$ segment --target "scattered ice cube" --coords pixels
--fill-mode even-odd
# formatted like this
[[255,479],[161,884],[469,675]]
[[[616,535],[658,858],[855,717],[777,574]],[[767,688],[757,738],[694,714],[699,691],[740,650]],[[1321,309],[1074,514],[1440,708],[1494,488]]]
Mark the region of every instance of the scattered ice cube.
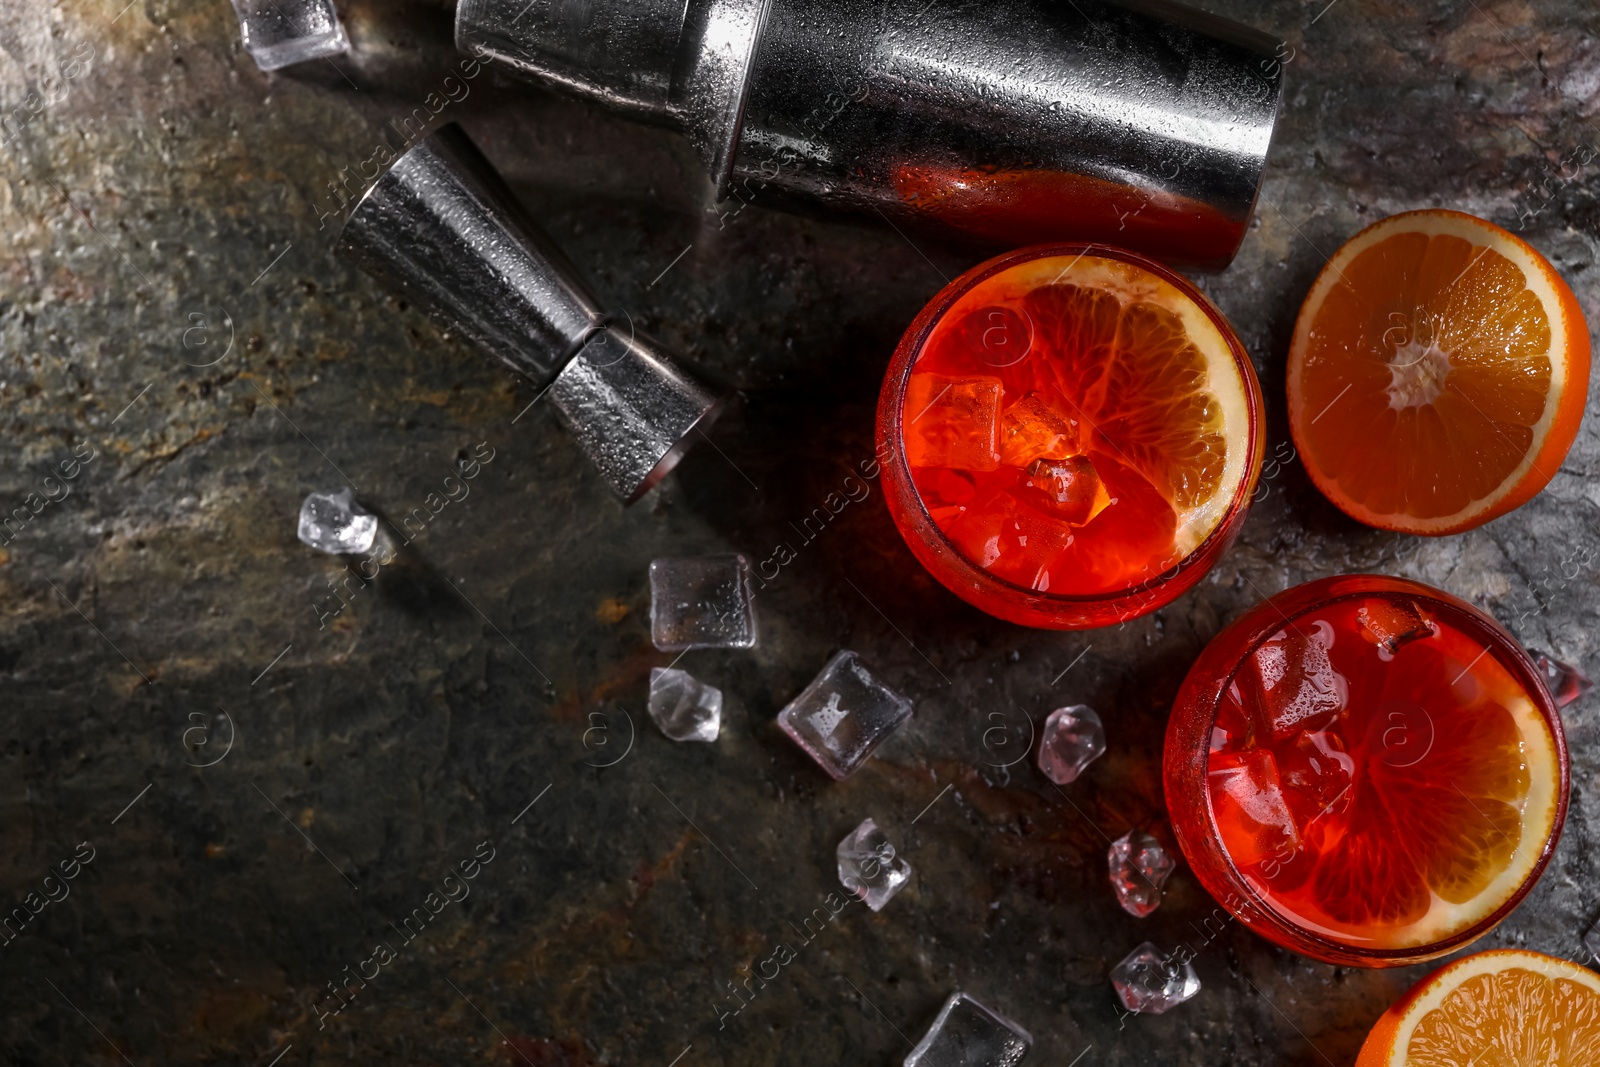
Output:
[[1358,621],[1366,637],[1378,646],[1380,657],[1387,661],[1403,646],[1418,639],[1434,636],[1439,632],[1437,626],[1424,610],[1413,601],[1382,598],[1372,598],[1363,603],[1358,612]]
[[1579,668],[1556,659],[1543,652],[1532,651],[1536,665],[1558,708],[1564,707],[1579,699],[1592,689],[1594,684]]
[[949,378],[932,374],[913,374],[908,381],[902,412],[906,460],[911,467],[944,467],[980,471],[995,470],[999,464],[999,408],[1002,384],[998,378]]
[[331,0],[233,0],[233,5],[239,18],[243,45],[261,70],[270,71],[307,60],[340,54],[348,48],[347,38]]
[[1087,766],[1107,750],[1102,722],[1097,713],[1088,705],[1074,705],[1057,709],[1048,716],[1043,727],[1038,758],[1039,769],[1057,785],[1069,784],[1077,778]]
[[1029,392],[1005,409],[1000,426],[1000,460],[1007,465],[1027,468],[1036,459],[1064,459],[1078,452],[1076,421],[1056,410],[1036,392]]
[[875,679],[860,663],[856,653],[846,650],[835,655],[811,684],[778,713],[778,725],[834,778],[843,780],[858,769],[880,743],[912,714],[912,702]]
[[1088,456],[1075,456],[1062,459],[1038,459],[1029,464],[1025,472],[1028,487],[1038,492],[1029,494],[1037,506],[1072,526],[1081,526],[1092,520],[1112,502],[1109,493]]
[[1590,958],[1588,965],[1592,967],[1600,966],[1600,922],[1596,922],[1582,937],[1582,943]]
[[1152,913],[1161,903],[1163,885],[1176,868],[1176,862],[1153,836],[1142,831],[1132,830],[1112,844],[1109,850],[1109,869],[1111,882],[1121,906],[1132,915],[1143,918]]
[[1161,1014],[1195,996],[1200,988],[1200,981],[1188,958],[1165,954],[1150,941],[1140,945],[1114,967],[1111,973],[1112,984],[1124,1007],[1131,1012]]
[[692,648],[750,648],[757,640],[750,562],[742,553],[692,558],[667,558],[653,560],[649,569],[651,596],[651,630],[654,646],[663,651],[680,651]]
[[908,862],[897,855],[895,849],[870,816],[838,844],[836,852],[839,879],[844,887],[866,903],[876,913],[909,881],[912,871]]
[[378,519],[355,502],[351,488],[347,486],[335,492],[315,492],[308,495],[303,502],[299,514],[297,535],[300,541],[313,548],[329,554],[357,554],[369,551],[374,543],[378,526]]
[[676,741],[715,741],[719,735],[723,698],[720,689],[702,683],[682,669],[652,668],[647,710],[664,735]]
[[1251,658],[1260,687],[1253,700],[1259,730],[1279,741],[1298,731],[1327,725],[1345,707],[1348,699],[1348,682],[1332,665],[1328,654],[1336,638],[1331,624],[1321,621],[1298,623],[1278,633],[1259,646]]
[[1270,750],[1253,749],[1241,752],[1212,753],[1208,760],[1208,774],[1213,814],[1230,857],[1238,867],[1251,867],[1270,860],[1281,861],[1288,859],[1300,848],[1299,833],[1284,796],[1275,759]]
[[957,992],[949,997],[927,1033],[903,1061],[904,1067],[1014,1067],[1022,1061],[1032,1045],[1032,1038],[1021,1026],[990,1009],[965,993]]

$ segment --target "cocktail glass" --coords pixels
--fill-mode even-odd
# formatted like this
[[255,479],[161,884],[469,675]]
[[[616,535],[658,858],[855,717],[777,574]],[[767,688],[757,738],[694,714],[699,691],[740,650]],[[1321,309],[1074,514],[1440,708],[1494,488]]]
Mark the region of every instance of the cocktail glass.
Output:
[[1327,963],[1372,967],[1398,966],[1436,958],[1474,941],[1502,921],[1531,890],[1555,848],[1568,803],[1569,765],[1560,717],[1530,657],[1510,634],[1484,612],[1444,592],[1402,578],[1358,574],[1323,579],[1289,589],[1255,607],[1214,638],[1193,665],[1175,701],[1165,742],[1164,781],[1175,836],[1196,877],[1227,910],[1268,940]]

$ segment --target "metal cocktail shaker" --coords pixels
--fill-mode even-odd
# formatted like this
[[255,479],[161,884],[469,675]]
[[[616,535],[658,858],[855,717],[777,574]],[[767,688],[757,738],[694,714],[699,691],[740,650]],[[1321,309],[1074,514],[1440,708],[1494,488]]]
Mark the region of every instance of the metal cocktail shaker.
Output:
[[457,47],[536,80],[687,134],[708,166],[719,199],[803,201],[869,213],[995,246],[1071,240],[1119,244],[1182,265],[1219,269],[1232,260],[1252,212],[1281,97],[1283,46],[1267,35],[1214,16],[1157,0],[982,0],[459,0],[456,28]]
[[412,147],[363,195],[346,222],[336,250],[396,291],[402,293],[546,391],[570,431],[612,487],[631,504],[671,469],[688,447],[687,434],[714,418],[719,403],[683,372],[649,338],[613,321],[551,239],[524,213],[501,179],[461,130],[452,123]]

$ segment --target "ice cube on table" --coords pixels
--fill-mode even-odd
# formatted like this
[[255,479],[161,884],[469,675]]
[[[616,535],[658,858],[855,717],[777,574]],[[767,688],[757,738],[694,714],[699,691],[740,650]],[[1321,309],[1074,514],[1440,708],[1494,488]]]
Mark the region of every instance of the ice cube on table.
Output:
[[754,610],[750,560],[742,554],[726,554],[692,558],[665,558],[653,560],[649,569],[651,596],[650,614],[652,642],[661,651],[680,651],[692,648],[749,648],[756,644],[757,630]]
[[941,467],[980,471],[995,470],[999,465],[999,407],[1003,383],[996,377],[952,378],[931,374],[914,374],[909,378],[902,410],[903,436],[907,464],[912,467]]
[[365,553],[371,549],[375,540],[378,526],[378,518],[356,503],[351,488],[346,486],[335,492],[313,492],[304,499],[299,513],[297,535],[300,541],[312,548],[332,555]]
[[882,742],[912,715],[912,702],[871,676],[854,652],[846,650],[835,655],[811,684],[781,710],[777,718],[780,727],[833,777],[842,780],[856,771]]
[[1419,639],[1435,636],[1438,632],[1437,626],[1425,611],[1413,601],[1376,598],[1368,599],[1357,611],[1358,622],[1365,637],[1378,646],[1380,657],[1388,661],[1403,646]]
[[650,715],[665,736],[676,741],[715,741],[719,735],[723,696],[719,689],[702,683],[682,669],[652,668],[647,708]]
[[1594,683],[1577,667],[1554,658],[1543,652],[1530,651],[1539,672],[1559,709],[1579,699],[1593,688]]
[[1106,751],[1103,725],[1097,713],[1088,705],[1074,705],[1055,709],[1047,718],[1041,733],[1038,766],[1049,779],[1059,785],[1069,784],[1078,778],[1085,768]]
[[903,1061],[904,1067],[1011,1067],[1022,1062],[1031,1047],[1032,1038],[1025,1029],[964,993],[958,992],[948,998],[929,1030]]
[[348,49],[348,41],[331,0],[232,0],[240,23],[242,44],[261,70],[270,71],[307,60],[340,54]]
[[1271,752],[1263,749],[1253,749],[1248,751],[1211,753],[1208,758],[1208,784],[1213,814],[1230,858],[1239,867],[1256,866],[1268,860],[1285,861],[1300,848],[1299,832],[1284,795],[1275,758]]
[[1348,700],[1348,682],[1332,665],[1329,653],[1336,636],[1327,621],[1300,621],[1263,642],[1250,657],[1257,685],[1245,695],[1246,703],[1252,705],[1259,732],[1279,741],[1298,731],[1327,726],[1345,707]]
[[873,819],[868,817],[838,844],[836,851],[838,875],[842,885],[876,913],[909,882],[912,872],[909,863],[900,856]]
[[1140,945],[1114,967],[1111,973],[1112,984],[1124,1008],[1131,1012],[1150,1014],[1161,1014],[1195,996],[1200,988],[1200,981],[1188,958],[1165,954],[1154,943],[1146,942]]
[[1076,420],[1054,408],[1036,392],[1029,392],[1006,408],[1000,421],[1000,460],[1006,465],[1026,468],[1037,459],[1064,459],[1079,452]]
[[1110,880],[1120,905],[1135,917],[1146,917],[1159,907],[1165,882],[1177,868],[1175,860],[1152,835],[1132,829],[1112,844],[1109,850],[1109,868]]

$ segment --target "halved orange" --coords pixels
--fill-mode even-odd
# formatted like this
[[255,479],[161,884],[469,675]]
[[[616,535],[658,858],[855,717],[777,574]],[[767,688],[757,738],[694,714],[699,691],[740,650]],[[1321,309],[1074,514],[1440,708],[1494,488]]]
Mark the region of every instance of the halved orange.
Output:
[[1588,1067],[1600,1059],[1600,975],[1566,960],[1527,950],[1493,950],[1463,957],[1424,978],[1389,1009],[1372,1028],[1355,1064],[1359,1067]]
[[1440,535],[1468,530],[1522,505],[1548,484],[1575,439],[1586,402],[1591,348],[1587,323],[1570,289],[1545,258],[1521,239],[1482,219],[1456,211],[1432,209],[1393,215],[1360,232],[1334,254],[1317,278],[1301,309],[1288,359],[1287,388],[1292,437],[1314,483],[1338,508],[1367,525],[1410,533]]

